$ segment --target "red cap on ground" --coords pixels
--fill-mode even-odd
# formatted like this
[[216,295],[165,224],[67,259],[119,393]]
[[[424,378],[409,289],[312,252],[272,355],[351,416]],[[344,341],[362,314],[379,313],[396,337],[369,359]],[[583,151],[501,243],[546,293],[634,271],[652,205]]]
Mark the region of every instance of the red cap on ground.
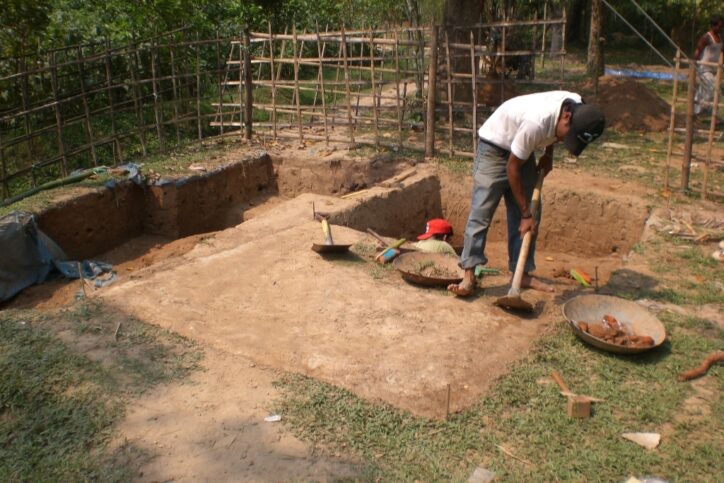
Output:
[[433,219],[428,221],[426,225],[426,229],[425,233],[417,237],[420,240],[424,240],[429,238],[435,235],[453,235],[453,228],[451,224],[447,221],[443,219]]

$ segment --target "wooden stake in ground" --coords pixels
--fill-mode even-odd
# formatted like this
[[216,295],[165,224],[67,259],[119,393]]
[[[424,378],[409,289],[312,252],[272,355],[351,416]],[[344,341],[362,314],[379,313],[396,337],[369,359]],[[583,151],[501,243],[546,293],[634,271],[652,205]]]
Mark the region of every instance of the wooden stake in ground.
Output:
[[293,45],[294,78],[294,87],[296,111],[298,130],[298,139],[300,147],[304,142],[304,138],[302,125],[299,84],[299,57],[296,27],[292,25]]
[[111,69],[111,50],[110,41],[106,39],[106,45],[105,68],[107,89],[106,89],[109,105],[109,109],[111,121],[111,129],[113,141],[113,145],[115,149],[114,159],[117,155],[118,164],[123,163],[123,156],[121,146],[120,139],[116,131],[115,110],[113,98],[113,89]]
[[402,114],[400,102],[400,83],[401,79],[399,57],[399,40],[397,31],[393,31],[394,41],[394,51],[395,73],[395,85],[396,95],[395,99],[396,103],[398,133],[399,141],[402,144]]
[[58,89],[57,71],[55,59],[55,53],[51,53],[51,81],[54,99],[54,108],[56,120],[56,131],[58,148],[62,163],[61,165],[63,177],[68,175],[68,166],[65,146],[62,129],[63,123],[62,119]]
[[724,62],[724,51],[720,55],[717,65],[717,71],[714,89],[714,94],[711,117],[710,120],[710,125],[705,163],[705,168],[702,189],[702,199],[706,199],[707,195],[709,174],[711,167],[712,150],[714,142],[714,135],[716,130],[718,106],[721,88],[722,70],[722,62]]
[[329,137],[327,117],[326,96],[324,81],[323,56],[324,56],[324,47],[322,47],[318,24],[316,24],[316,30],[318,53],[320,58],[318,75],[319,77],[319,84],[321,92],[321,96],[323,116],[323,122],[325,137],[325,146],[329,146]]
[[90,118],[90,114],[85,85],[85,78],[86,78],[81,46],[77,47],[78,65],[79,82],[84,114],[84,126],[86,133],[87,141],[90,148],[91,160],[94,166],[97,166],[97,158],[95,149],[95,145]]
[[551,374],[551,376],[558,385],[561,390],[561,394],[567,398],[567,415],[574,418],[586,418],[590,417],[591,411],[591,402],[601,402],[604,400],[600,399],[576,394],[570,391],[570,390],[558,372],[554,370]]
[[681,185],[680,189],[685,192],[689,187],[689,179],[691,164],[694,128],[694,113],[696,82],[696,61],[692,60],[689,62],[688,81],[687,106],[686,131],[684,154],[681,171]]
[[347,48],[347,43],[344,26],[342,26],[341,34],[342,40],[342,49],[343,65],[345,85],[345,89],[347,108],[348,127],[351,144],[355,144],[354,131],[354,127],[352,121],[351,97],[350,84],[350,79]]
[[425,133],[425,156],[430,157],[434,156],[435,146],[435,117],[437,82],[438,36],[438,27],[433,25],[431,31],[431,38],[430,59],[428,80],[427,101],[427,107]]
[[271,113],[272,121],[273,139],[276,140],[277,136],[277,124],[276,101],[277,92],[275,78],[274,46],[274,35],[272,29],[271,22],[268,23],[269,41],[270,46],[269,50],[270,76],[272,103],[272,111]]
[[172,91],[172,102],[174,114],[173,122],[177,140],[177,144],[181,144],[181,137],[179,125],[178,93],[176,71],[176,66],[173,37],[170,36],[166,47],[169,49],[171,71]]
[[448,115],[448,145],[449,155],[454,155],[454,138],[453,115],[453,102],[452,79],[452,71],[450,53],[448,30],[445,30],[445,53],[446,59],[447,81],[447,93]]
[[157,84],[157,74],[156,64],[158,56],[158,51],[156,42],[152,40],[151,55],[152,87],[153,91],[154,114],[157,134],[159,141],[159,147],[161,152],[165,152],[165,137],[163,131],[162,113],[160,107],[160,95]]
[[369,29],[368,34],[370,36],[369,40],[370,56],[372,99],[373,118],[375,137],[375,146],[379,148],[379,132],[378,109],[376,97],[377,97],[377,91],[375,65],[374,30]]
[[669,126],[665,173],[664,188],[668,190],[669,186],[669,179],[670,163],[673,147],[673,139],[675,132],[676,107],[678,99],[678,87],[679,73],[681,54],[681,50],[677,49],[675,60],[675,67],[673,71],[673,80],[672,97],[670,115],[670,122]]
[[472,139],[473,143],[472,150],[474,154],[477,154],[478,144],[478,138],[477,131],[478,127],[477,112],[477,82],[476,67],[474,45],[474,36],[473,32],[470,32],[470,47],[471,69],[472,95],[472,124],[473,128]]
[[250,141],[252,137],[253,107],[253,90],[251,65],[251,53],[249,31],[246,27],[243,32],[243,51],[244,73],[244,84],[245,100],[244,104],[245,108],[244,119],[245,123],[244,138],[246,141]]

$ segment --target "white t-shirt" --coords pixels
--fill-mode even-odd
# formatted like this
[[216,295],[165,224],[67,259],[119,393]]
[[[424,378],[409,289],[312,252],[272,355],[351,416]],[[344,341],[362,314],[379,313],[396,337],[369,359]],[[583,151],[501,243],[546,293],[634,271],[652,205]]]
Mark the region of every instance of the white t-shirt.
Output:
[[480,137],[500,147],[510,151],[521,160],[527,160],[536,149],[542,149],[556,142],[555,132],[563,100],[570,99],[578,103],[582,102],[581,96],[575,93],[566,91],[550,91],[514,97],[505,102],[495,110],[478,131]]

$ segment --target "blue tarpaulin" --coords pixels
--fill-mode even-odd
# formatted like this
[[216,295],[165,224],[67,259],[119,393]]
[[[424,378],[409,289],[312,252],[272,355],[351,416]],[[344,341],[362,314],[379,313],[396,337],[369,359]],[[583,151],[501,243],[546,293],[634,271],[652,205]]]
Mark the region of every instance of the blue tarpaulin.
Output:
[[[673,72],[662,72],[640,71],[628,69],[614,69],[606,67],[605,70],[605,75],[625,77],[649,79],[662,80],[666,80],[670,81],[674,79],[674,75]],[[685,80],[687,75],[679,73],[678,78],[680,80]]]
[[95,261],[69,262],[62,250],[48,237],[39,230],[32,214],[24,212],[14,212],[0,219],[0,302],[7,300],[29,286],[43,282],[54,276],[63,276],[69,278],[79,278],[79,264],[85,278],[92,281],[97,286],[107,285],[116,279],[111,265]]

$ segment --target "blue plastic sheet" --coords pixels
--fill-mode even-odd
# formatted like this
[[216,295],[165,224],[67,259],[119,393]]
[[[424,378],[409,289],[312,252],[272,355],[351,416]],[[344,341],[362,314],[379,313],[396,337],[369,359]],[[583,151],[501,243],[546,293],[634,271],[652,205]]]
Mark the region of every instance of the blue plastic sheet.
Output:
[[79,264],[84,277],[99,287],[113,282],[116,278],[111,265],[95,261],[69,262],[61,249],[48,237],[39,230],[32,214],[24,212],[14,212],[0,219],[0,302],[10,299],[25,288],[45,281],[53,277],[62,276],[69,278],[79,278]]
[[[605,75],[625,77],[649,79],[662,80],[666,80],[670,81],[674,79],[674,76],[672,72],[662,72],[640,71],[628,69],[613,69],[607,67],[605,70]],[[686,76],[683,74],[678,74],[678,80],[685,80]]]

